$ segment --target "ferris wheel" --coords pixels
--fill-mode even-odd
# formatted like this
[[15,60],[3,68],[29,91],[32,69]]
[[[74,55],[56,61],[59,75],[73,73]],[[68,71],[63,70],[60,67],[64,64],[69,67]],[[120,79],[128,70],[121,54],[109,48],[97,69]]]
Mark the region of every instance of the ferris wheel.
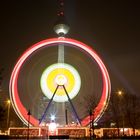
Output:
[[[30,122],[33,126],[39,126],[39,118],[45,119],[47,114],[54,114],[59,117],[64,121],[64,117],[61,113],[67,108],[70,108],[71,105],[70,114],[74,114],[75,120],[84,126],[89,124],[89,117],[86,109],[90,106],[88,103],[93,101],[95,104],[93,109],[95,113],[94,114],[94,118],[97,122],[102,115],[108,103],[110,90],[110,82],[108,73],[102,61],[95,51],[88,46],[76,40],[67,38],[53,38],[44,40],[34,45],[27,50],[20,58],[16,64],[12,73],[10,83],[10,95],[14,109],[22,121],[27,125],[28,119],[28,109],[32,110],[32,114]],[[65,62],[61,63],[55,60],[59,60],[55,55],[59,52],[55,52],[62,43],[65,47],[66,53]]]

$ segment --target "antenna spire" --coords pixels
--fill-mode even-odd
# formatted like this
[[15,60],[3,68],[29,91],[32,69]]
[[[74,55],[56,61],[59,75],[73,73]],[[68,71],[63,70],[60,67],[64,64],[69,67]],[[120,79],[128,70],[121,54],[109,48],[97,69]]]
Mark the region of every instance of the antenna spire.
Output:
[[62,0],[58,0],[59,5],[58,10],[58,11],[57,15],[60,16],[64,16],[64,1]]

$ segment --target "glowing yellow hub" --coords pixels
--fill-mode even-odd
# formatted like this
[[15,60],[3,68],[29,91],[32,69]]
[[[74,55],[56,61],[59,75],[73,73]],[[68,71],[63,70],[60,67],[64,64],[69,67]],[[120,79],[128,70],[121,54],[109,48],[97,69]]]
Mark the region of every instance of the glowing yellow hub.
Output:
[[67,81],[66,77],[64,75],[60,74],[61,75],[57,75],[56,79],[55,77],[55,82],[59,85],[64,85]]
[[[64,85],[66,88],[68,93],[70,93],[74,87],[75,83],[75,81],[74,77],[71,72],[67,69],[63,68],[57,68],[55,69],[49,73],[47,80],[46,78],[46,83],[48,87],[52,93],[55,91],[57,85]],[[66,94],[63,88],[64,87],[59,86],[58,91],[57,89],[56,95],[57,95],[61,96]]]
[[55,91],[57,86],[59,85],[59,86],[56,93],[55,92],[54,100],[54,101],[59,102],[64,102],[68,100],[64,89],[63,86],[64,85],[66,89],[68,94],[71,99],[75,97],[78,93],[80,89],[81,83],[80,75],[79,74],[76,70],[75,68],[68,64],[62,63],[58,63],[50,66],[44,71],[41,77],[41,81],[40,82],[41,88],[43,92],[50,100],[54,93],[54,91]]

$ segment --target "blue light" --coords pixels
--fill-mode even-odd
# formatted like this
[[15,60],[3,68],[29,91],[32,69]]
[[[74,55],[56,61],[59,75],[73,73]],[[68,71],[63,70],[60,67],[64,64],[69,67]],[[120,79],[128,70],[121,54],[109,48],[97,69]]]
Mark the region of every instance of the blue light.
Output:
[[51,115],[51,121],[54,121],[55,119],[55,115]]

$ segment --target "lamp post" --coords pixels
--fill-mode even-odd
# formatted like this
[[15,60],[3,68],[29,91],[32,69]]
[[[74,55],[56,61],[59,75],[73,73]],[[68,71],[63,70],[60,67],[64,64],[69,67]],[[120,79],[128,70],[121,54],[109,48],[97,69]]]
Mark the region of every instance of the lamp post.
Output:
[[7,103],[8,108],[7,113],[7,130],[9,128],[9,124],[10,116],[10,110],[11,102],[8,98]]
[[90,118],[90,130],[89,128],[90,134],[90,140],[92,139],[92,131],[91,133],[92,129],[92,122],[91,124],[92,120],[92,113],[91,108],[89,112]]
[[94,112],[90,109],[89,113],[90,117],[90,131],[89,129],[90,133],[90,140],[93,140],[95,136],[94,131]]
[[[119,97],[120,104],[121,104],[124,92],[121,90],[120,89],[117,93]],[[122,120],[123,132],[123,137],[124,135],[124,111],[123,113],[122,108],[121,106],[120,110],[122,114]]]
[[27,140],[29,140],[29,139],[30,131],[29,133],[30,129],[30,116],[31,114],[30,109],[27,114],[28,116],[28,127],[27,136]]

